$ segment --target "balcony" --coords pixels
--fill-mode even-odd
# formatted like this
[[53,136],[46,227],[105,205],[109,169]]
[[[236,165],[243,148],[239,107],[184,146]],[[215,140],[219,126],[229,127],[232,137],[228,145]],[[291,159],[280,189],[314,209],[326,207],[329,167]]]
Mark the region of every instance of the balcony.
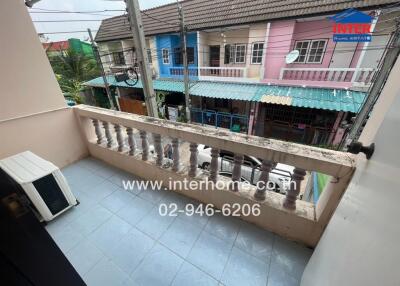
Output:
[[133,285],[238,285],[242,286],[249,285],[298,285],[305,266],[311,254],[312,250],[236,218],[218,215],[211,217],[180,214],[176,217],[160,217],[158,208],[163,203],[175,203],[183,208],[187,204],[199,204],[195,201],[172,191],[154,191],[149,189],[125,191],[121,187],[121,180],[139,180],[138,177],[109,165],[99,160],[90,157],[62,169],[75,195],[80,199],[80,204],[46,226],[47,230],[85,281],[88,286]]
[[252,80],[247,78],[247,69],[244,67],[199,67],[200,78],[201,80],[228,81],[232,81],[232,80],[241,82],[242,81],[248,82]]
[[[347,186],[354,170],[353,158],[344,153],[229,132],[224,130],[179,123],[93,107],[80,105],[73,108],[85,138],[90,157],[64,168],[63,172],[81,204],[47,225],[47,229],[67,257],[89,285],[298,285],[305,266],[312,252],[307,246],[315,246]],[[260,180],[268,181],[269,174],[275,163],[279,162],[295,166],[292,176],[293,183],[283,194],[250,185],[239,184],[237,189],[231,188],[229,182],[240,180],[244,149],[247,154],[263,159]],[[216,214],[210,217],[198,215],[190,216],[179,212],[176,217],[162,217],[159,213],[160,204],[172,204],[183,210],[187,204],[213,204],[216,209],[223,209],[224,204],[241,206],[259,204],[261,214],[244,216],[244,208],[240,212],[240,218]],[[305,186],[301,183],[307,175],[304,170],[317,171],[335,177],[315,204],[300,200],[299,193]],[[219,150],[228,150],[234,153],[232,178],[219,176],[218,158]],[[212,146],[210,171],[197,169],[198,144]],[[181,181],[185,180],[201,182],[207,180],[221,183],[219,187],[207,189],[201,183],[196,191],[183,185],[174,189],[168,188],[168,181]],[[154,187],[123,189],[122,180],[151,181],[162,181],[164,186],[159,190]],[[164,158],[162,144],[172,140],[172,159]]]
[[287,83],[300,85],[334,87],[352,87],[367,88],[371,85],[373,77],[375,73],[375,69],[371,68],[299,68],[281,68],[279,79],[282,84]]

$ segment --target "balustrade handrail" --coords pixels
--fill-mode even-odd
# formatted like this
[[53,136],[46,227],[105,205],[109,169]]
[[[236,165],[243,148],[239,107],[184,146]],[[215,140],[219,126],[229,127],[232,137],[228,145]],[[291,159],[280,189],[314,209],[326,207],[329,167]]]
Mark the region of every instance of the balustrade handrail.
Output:
[[242,71],[246,70],[246,67],[198,67],[201,69],[209,69],[224,70],[244,70]]
[[[185,68],[183,67],[168,67],[171,69],[178,69],[182,70]],[[189,71],[190,69],[194,70],[197,70],[197,67],[188,67]]]
[[126,127],[163,136],[180,139],[184,141],[207,145],[217,150],[228,150],[236,154],[246,154],[266,161],[277,162],[293,166],[300,169],[311,171],[316,171],[339,178],[346,176],[352,173],[355,167],[354,157],[350,154],[342,152],[271,139],[256,137],[208,127],[176,122],[128,113],[116,111],[84,105],[78,105],[73,108],[79,116]]
[[283,68],[280,70],[289,71],[374,71],[377,69],[373,68],[328,68],[330,67],[326,68],[285,68],[287,67]]

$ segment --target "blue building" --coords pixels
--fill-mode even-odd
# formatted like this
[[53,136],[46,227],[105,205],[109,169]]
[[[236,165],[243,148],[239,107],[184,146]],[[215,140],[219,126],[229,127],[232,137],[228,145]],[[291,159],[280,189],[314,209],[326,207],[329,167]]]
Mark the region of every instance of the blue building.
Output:
[[[160,78],[178,78],[182,79],[183,75],[183,58],[181,48],[181,38],[179,34],[169,34],[165,35],[156,35],[157,56],[159,67]],[[195,80],[198,79],[198,68],[197,33],[188,33],[186,38],[189,70],[189,74],[190,78]]]

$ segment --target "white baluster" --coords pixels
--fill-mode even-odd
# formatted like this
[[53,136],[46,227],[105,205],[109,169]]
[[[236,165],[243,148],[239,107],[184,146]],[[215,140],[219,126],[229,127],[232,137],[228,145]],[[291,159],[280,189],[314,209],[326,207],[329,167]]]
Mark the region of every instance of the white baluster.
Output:
[[258,187],[254,195],[254,197],[258,200],[264,200],[266,197],[266,193],[268,186],[269,179],[269,175],[275,164],[270,161],[266,160],[263,160],[261,168],[261,174],[259,179],[260,180],[258,181],[263,183],[258,183]]
[[211,158],[210,171],[209,180],[215,183],[217,181],[218,177],[219,162],[218,162],[220,150],[215,148],[212,148],[211,151]]
[[143,161],[147,161],[149,156],[149,144],[147,136],[147,132],[145,131],[141,131],[139,132],[142,143],[142,159]]
[[124,143],[122,133],[121,126],[117,124],[115,124],[114,127],[116,134],[117,141],[118,145],[118,152],[122,152],[124,148]]
[[136,147],[136,143],[133,134],[133,129],[129,127],[125,129],[126,130],[128,138],[128,142],[130,150],[129,151],[129,155],[131,156],[135,155]]
[[198,144],[196,143],[190,143],[190,148],[189,146],[190,152],[190,164],[189,171],[188,173],[189,177],[196,177],[197,173],[198,165]]
[[157,156],[156,161],[156,165],[158,166],[162,166],[163,160],[163,149],[161,141],[161,135],[159,134],[153,134],[154,148]]
[[105,131],[105,135],[107,140],[107,147],[110,148],[111,148],[114,143],[109,127],[109,123],[104,121],[103,122],[103,127]]
[[300,192],[301,183],[304,179],[304,177],[306,174],[305,170],[299,168],[295,168],[292,175],[292,182],[290,183],[290,187],[287,191],[283,206],[288,209],[292,209],[292,210],[296,209],[296,203],[297,197]]
[[172,158],[173,160],[172,171],[177,172],[179,171],[180,167],[180,162],[179,145],[179,139],[177,138],[173,138],[172,141]]
[[103,140],[103,134],[102,134],[99,122],[97,119],[92,119],[92,123],[93,123],[95,129],[95,133],[97,138],[97,144],[101,144]]
[[232,172],[233,189],[232,190],[236,192],[239,191],[239,184],[241,180],[241,176],[242,166],[244,160],[244,156],[241,154],[234,154],[234,164]]

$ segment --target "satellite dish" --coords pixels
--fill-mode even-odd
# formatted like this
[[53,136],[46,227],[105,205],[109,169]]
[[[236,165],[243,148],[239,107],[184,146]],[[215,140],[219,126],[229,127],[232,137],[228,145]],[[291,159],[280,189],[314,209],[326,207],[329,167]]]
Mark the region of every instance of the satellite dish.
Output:
[[286,64],[290,64],[296,61],[299,56],[300,52],[298,50],[294,50],[292,51],[288,54],[287,54],[285,58],[286,62]]

